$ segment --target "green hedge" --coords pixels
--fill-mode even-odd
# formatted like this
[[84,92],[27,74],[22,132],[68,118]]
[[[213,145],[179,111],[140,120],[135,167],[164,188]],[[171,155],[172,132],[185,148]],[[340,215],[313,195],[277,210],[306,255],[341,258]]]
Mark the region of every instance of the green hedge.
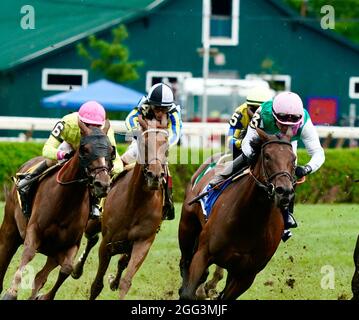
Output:
[[[359,178],[359,149],[326,149],[326,161],[319,171],[308,176],[306,183],[299,186],[296,191],[296,198],[297,202],[306,203],[332,203],[359,202],[359,191],[358,184],[353,181]],[[42,144],[28,142],[22,143],[0,142],[0,183],[9,185],[11,182],[10,178],[24,162],[31,158],[41,154]],[[183,202],[185,188],[199,164],[171,164],[170,169],[173,177],[174,191],[174,200],[178,202]],[[304,165],[309,158],[304,149],[298,151],[299,163]],[[211,154],[200,152],[198,154],[200,163]],[[127,145],[119,145],[118,150],[121,155],[125,150]],[[191,151],[186,149],[181,149],[181,153],[183,157],[183,151],[188,154],[188,158],[191,159]],[[3,199],[3,190],[0,190],[0,198]],[[171,161],[176,154],[172,152]],[[177,157],[179,158],[179,154],[177,151]]]

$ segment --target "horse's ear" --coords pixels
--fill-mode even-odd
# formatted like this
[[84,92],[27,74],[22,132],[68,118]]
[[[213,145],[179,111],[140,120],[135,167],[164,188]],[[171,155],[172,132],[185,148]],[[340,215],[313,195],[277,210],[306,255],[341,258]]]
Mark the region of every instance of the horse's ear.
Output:
[[104,129],[103,127],[103,131],[107,136],[108,131],[110,127],[110,123],[109,119],[106,119]]
[[264,131],[261,129],[257,127],[256,130],[259,136],[262,141],[262,142],[266,142],[270,140],[270,136]]
[[142,115],[139,115],[138,117],[138,121],[143,130],[147,130],[148,129],[148,125],[146,121],[144,120]]
[[78,123],[81,133],[81,135],[89,135],[90,131],[90,129],[79,119],[78,118]]

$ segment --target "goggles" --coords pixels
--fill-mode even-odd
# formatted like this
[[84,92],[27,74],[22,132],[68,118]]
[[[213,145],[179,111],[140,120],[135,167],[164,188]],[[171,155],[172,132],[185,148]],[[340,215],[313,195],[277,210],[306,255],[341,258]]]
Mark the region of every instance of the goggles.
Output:
[[275,113],[274,111],[274,114],[278,120],[278,121],[283,122],[285,122],[296,123],[300,121],[302,117],[302,115],[289,114],[279,113]]

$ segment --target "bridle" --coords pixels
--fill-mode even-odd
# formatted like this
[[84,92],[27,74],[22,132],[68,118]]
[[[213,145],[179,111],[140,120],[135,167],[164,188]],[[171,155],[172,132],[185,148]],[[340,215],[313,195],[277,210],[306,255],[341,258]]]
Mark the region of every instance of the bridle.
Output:
[[[146,160],[148,161],[143,161],[143,164],[142,169],[146,177],[147,177],[148,173],[148,166],[153,162],[160,162],[165,169],[166,163],[163,163],[163,160],[157,157],[157,155],[156,155],[150,159]],[[164,134],[168,139],[169,134],[167,130],[163,129],[154,128],[150,128],[142,132],[141,137],[143,137],[147,134],[152,132],[155,133],[160,133]]]
[[261,163],[262,171],[264,174],[265,181],[261,182],[253,173],[251,169],[250,170],[250,175],[254,180],[256,184],[256,185],[265,190],[269,197],[270,198],[274,197],[275,191],[275,186],[272,182],[272,180],[276,177],[280,176],[284,176],[288,178],[294,188],[296,182],[292,175],[287,171],[279,171],[269,175],[268,174],[264,165],[264,148],[270,144],[281,144],[290,146],[292,150],[292,146],[290,142],[281,140],[271,140],[262,144],[261,149]]
[[[81,178],[68,181],[61,181],[60,177],[69,165],[71,161],[67,161],[57,174],[57,182],[62,185],[68,185],[76,183],[86,183],[90,188],[93,187],[97,175],[104,171],[109,174],[112,169],[113,165],[113,154],[110,154],[108,150],[111,145],[106,135],[90,135],[81,138],[79,155],[80,163],[80,167],[84,172],[86,176],[85,178]],[[105,157],[109,165],[102,166],[98,166],[90,168],[91,163],[100,157]],[[93,147],[93,152],[88,155],[83,155],[81,147],[88,143],[90,143]]]

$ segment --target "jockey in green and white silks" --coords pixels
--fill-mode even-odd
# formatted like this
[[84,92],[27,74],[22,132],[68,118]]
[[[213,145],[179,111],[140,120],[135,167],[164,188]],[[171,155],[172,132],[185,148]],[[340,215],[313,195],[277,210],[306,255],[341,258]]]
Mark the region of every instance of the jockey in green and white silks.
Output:
[[[180,106],[174,103],[174,96],[171,88],[165,84],[159,83],[152,86],[147,96],[144,96],[139,103],[128,115],[126,119],[126,126],[129,132],[139,129],[138,117],[141,115],[144,119],[155,119],[159,121],[161,120],[163,115],[166,114],[168,123],[167,129],[169,134],[169,143],[171,147],[177,144],[181,135],[182,123]],[[172,179],[167,166],[168,174],[166,178],[165,191],[165,201],[163,218],[169,220],[174,220],[175,215],[172,197]],[[121,158],[125,164],[131,163],[137,160],[138,154],[138,145],[135,137]]]
[[[245,136],[242,141],[241,148],[243,153],[233,161],[228,163],[222,172],[211,181],[211,185],[215,185],[227,178],[247,165],[249,161],[253,156],[253,150],[251,144],[253,140],[259,139],[259,135],[255,129],[257,127],[262,129],[268,134],[285,134],[290,126],[294,135],[291,140],[294,154],[296,154],[298,141],[302,141],[307,151],[311,157],[308,163],[303,166],[297,166],[295,170],[296,177],[300,178],[316,171],[321,167],[325,160],[324,151],[320,143],[319,137],[307,111],[303,107],[302,99],[296,93],[290,92],[282,92],[276,96],[270,101],[263,103],[257,110],[253,116]],[[294,204],[293,201],[284,216],[285,220],[285,232],[283,240],[287,240],[292,234],[286,229],[298,226],[292,216]]]
[[[307,172],[304,174],[298,170],[296,170],[297,177],[301,177],[307,174],[316,172],[325,161],[324,151],[322,147],[316,130],[311,120],[307,110],[303,110],[302,121],[292,127],[293,132],[293,136],[291,140],[293,151],[296,155],[298,141],[301,140],[311,157],[311,159],[305,167]],[[249,159],[252,155],[253,151],[250,142],[254,139],[260,138],[255,128],[257,126],[262,129],[268,134],[282,134],[277,124],[277,119],[274,118],[273,113],[273,101],[268,101],[261,106],[254,115],[250,124],[247,130],[247,133],[242,142],[242,151]]]

